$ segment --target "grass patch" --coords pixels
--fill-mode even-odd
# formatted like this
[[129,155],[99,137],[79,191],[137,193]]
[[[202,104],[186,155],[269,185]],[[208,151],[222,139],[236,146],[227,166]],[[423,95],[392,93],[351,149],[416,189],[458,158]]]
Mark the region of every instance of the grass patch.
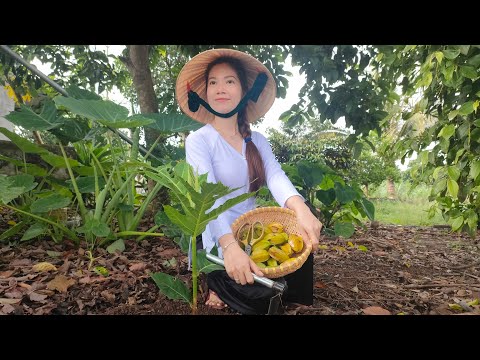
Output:
[[428,217],[428,210],[433,203],[423,202],[416,203],[393,200],[377,200],[371,199],[375,207],[375,216],[376,220],[383,224],[409,225],[424,226],[430,226],[438,224],[446,224],[446,223],[440,214],[436,213],[434,217],[430,219]]
[[428,201],[428,197],[431,192],[431,187],[424,184],[414,186],[408,181],[395,182],[395,188],[396,196],[395,200],[387,199],[386,181],[376,188],[373,188],[369,195],[375,207],[375,217],[380,223],[389,224],[423,226],[441,225],[445,225],[446,223],[439,211],[435,215],[432,219],[428,217],[428,210],[436,203]]

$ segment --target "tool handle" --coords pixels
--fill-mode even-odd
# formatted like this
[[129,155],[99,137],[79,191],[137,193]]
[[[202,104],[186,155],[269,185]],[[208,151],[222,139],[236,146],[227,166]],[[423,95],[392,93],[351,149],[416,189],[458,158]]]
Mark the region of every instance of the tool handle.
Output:
[[[285,284],[279,283],[264,277],[257,276],[256,274],[252,273],[255,282],[257,282],[269,288],[271,288],[282,294],[285,289]],[[208,253],[206,253],[206,255],[207,259],[219,265],[224,267],[224,260],[212,254]]]

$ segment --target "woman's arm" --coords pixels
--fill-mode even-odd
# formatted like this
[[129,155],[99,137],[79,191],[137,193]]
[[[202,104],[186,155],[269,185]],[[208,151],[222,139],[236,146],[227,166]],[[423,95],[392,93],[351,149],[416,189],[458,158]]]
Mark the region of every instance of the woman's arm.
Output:
[[301,229],[302,237],[311,241],[313,250],[317,250],[319,242],[320,233],[322,226],[321,222],[318,220],[305,203],[305,199],[300,195],[285,173],[276,159],[269,143],[263,135],[258,134],[257,146],[264,162],[265,172],[268,187],[275,199],[279,204],[292,210],[296,213],[297,219]]
[[[209,221],[211,235],[218,241],[218,245],[222,250],[226,270],[229,276],[236,281],[244,285],[248,283],[252,284],[254,282],[252,272],[259,276],[264,276],[258,267],[240,247],[234,237],[230,225],[222,213],[215,220]],[[197,174],[201,174],[208,173],[207,178],[208,182],[213,183],[217,182],[214,174],[211,157],[208,146],[202,137],[197,135],[193,137],[187,137],[185,144],[187,162],[191,165]],[[219,199],[215,202],[214,207],[220,206]]]

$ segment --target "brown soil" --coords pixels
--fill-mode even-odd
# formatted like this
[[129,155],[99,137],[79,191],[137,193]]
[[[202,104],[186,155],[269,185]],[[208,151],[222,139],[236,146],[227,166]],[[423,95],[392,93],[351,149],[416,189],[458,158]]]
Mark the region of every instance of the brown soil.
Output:
[[[315,255],[314,306],[289,306],[283,314],[327,315],[400,314],[416,315],[449,314],[480,314],[479,306],[471,302],[480,299],[480,245],[465,235],[452,234],[446,229],[419,227],[380,226],[359,231],[349,240],[325,238],[321,240],[322,248]],[[104,266],[108,271],[108,276],[103,276],[91,270],[84,248],[78,248],[68,241],[61,244],[45,241],[16,245],[0,244],[0,314],[102,314],[106,315],[143,314],[169,315],[192,314],[190,306],[184,302],[169,299],[160,293],[156,285],[149,275],[150,272],[166,272],[190,283],[186,257],[170,239],[161,238],[140,242],[127,241],[124,253],[110,254],[103,249],[96,249],[93,266]],[[206,291],[202,288],[199,292],[198,315],[236,315],[232,309],[217,310],[204,305]],[[57,268],[39,273],[32,266],[41,262],[48,262]]]

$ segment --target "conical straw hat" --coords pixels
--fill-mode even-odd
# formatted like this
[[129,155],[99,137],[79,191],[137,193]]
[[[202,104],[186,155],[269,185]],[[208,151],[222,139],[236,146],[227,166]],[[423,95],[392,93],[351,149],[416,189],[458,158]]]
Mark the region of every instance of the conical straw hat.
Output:
[[205,72],[208,66],[211,62],[219,57],[226,56],[239,59],[245,67],[248,81],[248,90],[250,90],[260,72],[267,74],[268,80],[256,103],[249,99],[246,108],[246,117],[249,122],[253,122],[265,115],[272,105],[276,96],[276,85],[272,75],[268,69],[259,61],[251,55],[240,51],[229,49],[211,49],[203,52],[195,56],[183,67],[177,79],[176,86],[176,98],[183,112],[194,120],[204,123],[208,123],[214,119],[214,115],[208,111],[202,106],[195,112],[190,111],[188,104],[188,93],[187,82],[190,86],[191,90],[195,91],[203,100],[207,101]]

